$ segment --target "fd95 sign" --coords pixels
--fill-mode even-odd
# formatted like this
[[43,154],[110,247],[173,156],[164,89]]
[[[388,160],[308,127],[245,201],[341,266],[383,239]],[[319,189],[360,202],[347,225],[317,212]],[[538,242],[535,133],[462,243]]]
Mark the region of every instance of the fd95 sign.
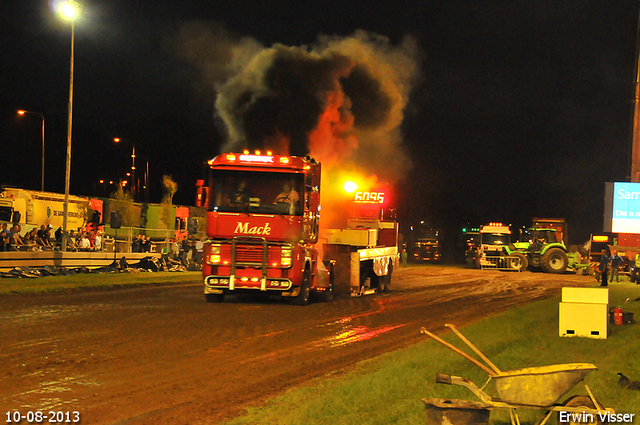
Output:
[[380,204],[384,203],[385,199],[385,192],[356,192],[355,197],[355,202],[360,203],[376,204]]

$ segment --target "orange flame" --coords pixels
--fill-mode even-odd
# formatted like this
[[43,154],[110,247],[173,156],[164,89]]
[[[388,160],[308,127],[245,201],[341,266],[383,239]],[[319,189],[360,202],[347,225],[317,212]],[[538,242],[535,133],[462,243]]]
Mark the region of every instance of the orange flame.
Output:
[[321,162],[325,164],[331,164],[350,156],[351,152],[358,147],[358,141],[356,137],[353,133],[353,128],[354,118],[350,111],[350,106],[349,101],[345,102],[345,96],[341,89],[330,93],[327,95],[327,105],[323,113],[320,117],[318,125],[309,136],[309,148],[312,155]]

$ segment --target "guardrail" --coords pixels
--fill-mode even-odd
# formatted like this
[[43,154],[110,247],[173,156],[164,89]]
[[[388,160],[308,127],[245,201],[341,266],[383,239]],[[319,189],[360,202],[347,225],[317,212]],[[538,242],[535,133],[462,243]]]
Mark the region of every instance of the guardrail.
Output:
[[480,263],[481,269],[506,270],[520,271],[519,263],[520,259],[516,257],[509,257],[501,256],[499,257],[486,257],[480,259]]

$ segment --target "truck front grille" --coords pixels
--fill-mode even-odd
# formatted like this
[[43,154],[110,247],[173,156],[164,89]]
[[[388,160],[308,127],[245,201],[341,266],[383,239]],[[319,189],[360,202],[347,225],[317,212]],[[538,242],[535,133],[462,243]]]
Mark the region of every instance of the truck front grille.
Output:
[[263,260],[263,245],[247,244],[238,244],[236,247],[236,261],[240,263],[257,263],[261,264]]

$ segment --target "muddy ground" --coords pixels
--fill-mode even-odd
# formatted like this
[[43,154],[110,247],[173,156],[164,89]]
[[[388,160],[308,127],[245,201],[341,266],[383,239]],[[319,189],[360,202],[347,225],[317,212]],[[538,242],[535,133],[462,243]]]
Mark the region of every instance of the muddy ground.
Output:
[[443,266],[398,268],[393,277],[392,292],[358,298],[340,298],[330,303],[297,307],[281,301],[229,296],[223,304],[206,304],[200,283],[56,295],[0,297],[0,412],[5,418],[7,410],[34,411],[79,411],[83,424],[213,424],[242,413],[245,406],[255,404],[311,379],[347,369],[359,361],[421,341],[420,326],[440,332],[445,322],[462,325],[513,307],[558,294],[562,286],[596,285],[592,277],[473,270]]

